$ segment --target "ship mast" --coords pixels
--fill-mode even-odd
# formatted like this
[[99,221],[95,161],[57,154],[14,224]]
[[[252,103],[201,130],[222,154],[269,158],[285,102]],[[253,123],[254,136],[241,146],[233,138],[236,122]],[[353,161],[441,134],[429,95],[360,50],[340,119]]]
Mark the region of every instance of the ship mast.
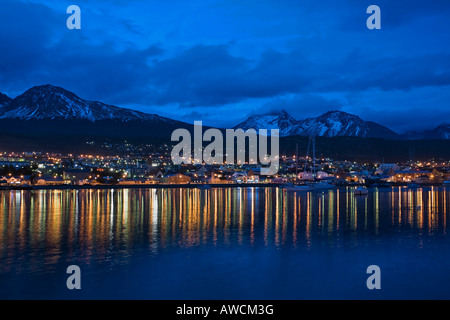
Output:
[[316,180],[316,169],[315,162],[316,158],[315,151],[316,153],[315,144],[315,136],[312,137],[313,145],[313,179]]
[[302,171],[306,172],[308,159],[310,146],[311,139],[311,137],[308,141],[307,151],[305,159],[304,170]]
[[296,144],[296,165],[295,163],[296,168],[295,181],[297,181],[298,177],[298,141]]

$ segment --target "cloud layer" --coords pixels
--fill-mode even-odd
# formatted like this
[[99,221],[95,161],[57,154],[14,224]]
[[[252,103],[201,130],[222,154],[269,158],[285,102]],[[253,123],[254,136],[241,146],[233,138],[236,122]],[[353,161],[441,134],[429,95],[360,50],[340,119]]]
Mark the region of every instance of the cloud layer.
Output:
[[[99,2],[79,1],[82,12],[82,29],[77,31],[65,29],[65,5],[47,1],[26,2],[5,0],[0,6],[0,40],[4,49],[0,51],[0,91],[14,96],[34,85],[50,83],[73,91],[83,98],[154,112],[184,120],[208,120],[213,125],[224,126],[254,113],[285,109],[298,119],[337,109],[355,113],[365,119],[378,121],[400,132],[425,125],[415,110],[433,110],[434,115],[427,116],[426,125],[432,126],[440,123],[448,109],[448,89],[450,85],[450,38],[444,28],[450,15],[449,1],[378,1],[382,11],[382,30],[370,31],[365,27],[367,1],[350,0],[341,2],[323,1],[321,5],[294,1],[209,2],[207,6],[200,1],[184,2],[115,2],[106,6]],[[408,118],[408,125],[392,118]],[[401,102],[414,101],[413,105]]]

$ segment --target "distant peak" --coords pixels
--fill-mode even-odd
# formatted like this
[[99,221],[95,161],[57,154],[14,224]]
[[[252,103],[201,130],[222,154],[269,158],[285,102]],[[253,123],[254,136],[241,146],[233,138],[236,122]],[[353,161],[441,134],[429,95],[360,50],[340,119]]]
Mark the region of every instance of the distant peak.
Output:
[[343,114],[341,115],[350,115],[354,116],[353,115],[343,111],[336,110],[333,110],[329,111],[323,114],[324,115],[331,115],[335,114],[339,115]]
[[356,115],[345,112],[343,111],[333,110],[325,113],[318,117],[321,118],[345,118],[343,117],[348,118],[360,119],[360,117]]
[[47,90],[63,91],[67,91],[67,90],[61,87],[56,86],[49,84],[44,84],[46,85],[41,85],[35,86],[31,88],[28,90],[27,91]]
[[8,102],[12,100],[11,98],[4,94],[0,92],[0,104],[3,104],[4,102]]
[[33,86],[25,92],[9,102],[1,105],[0,119],[15,119],[30,120],[53,119],[80,120],[87,120],[91,121],[104,120],[119,120],[123,121],[134,120],[148,120],[163,119],[158,116],[148,114],[137,111],[104,104],[100,102],[86,100],[82,99],[72,92],[60,87],[49,84]]
[[45,84],[47,85],[41,85],[35,86],[31,88],[24,92],[23,96],[25,97],[36,96],[46,97],[50,97],[54,95],[62,95],[67,97],[71,99],[79,100],[80,99],[76,94],[61,87],[56,86],[49,84]]
[[287,111],[283,109],[281,110],[276,110],[270,111],[263,115],[268,115],[285,116],[289,116],[287,117],[291,116],[286,112]]

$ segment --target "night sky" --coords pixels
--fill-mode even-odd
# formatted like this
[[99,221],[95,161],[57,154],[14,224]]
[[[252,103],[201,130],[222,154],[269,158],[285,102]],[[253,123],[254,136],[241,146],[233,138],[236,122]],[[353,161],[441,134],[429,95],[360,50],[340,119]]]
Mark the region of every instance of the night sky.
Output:
[[[430,129],[450,118],[450,1],[414,0],[282,1],[213,0],[149,1],[130,0],[102,1],[73,0],[69,1],[34,1],[0,0],[0,91],[13,98],[33,86],[47,83],[63,87],[88,100],[94,100],[186,121],[203,120],[204,124],[221,127],[231,127],[253,114],[285,109],[297,119],[317,116],[329,110],[342,110],[379,123],[401,133],[413,129]],[[375,4],[381,8],[381,30],[370,30],[366,28],[367,6]],[[73,4],[81,7],[81,30],[67,30],[67,7]]]

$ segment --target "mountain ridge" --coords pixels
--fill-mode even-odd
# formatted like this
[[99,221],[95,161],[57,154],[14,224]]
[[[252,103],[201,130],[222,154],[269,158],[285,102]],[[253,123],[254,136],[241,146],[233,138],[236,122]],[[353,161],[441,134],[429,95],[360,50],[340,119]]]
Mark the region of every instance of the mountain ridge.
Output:
[[63,88],[47,84],[47,85],[34,86],[15,98],[10,100],[7,104],[0,109],[0,119],[40,120],[56,119],[63,120],[88,120],[94,122],[100,120],[119,120],[123,121],[138,120],[158,120],[170,122],[176,122],[174,120],[156,115],[110,105],[97,101],[90,101],[80,98],[75,94]]
[[450,139],[450,123],[445,123],[445,122],[432,129],[416,131],[409,131],[404,134],[403,135],[404,138],[408,140],[416,140],[420,139],[420,140],[424,139],[427,140],[438,139],[442,139],[446,140]]
[[[91,123],[106,122],[106,132],[111,132],[125,136],[127,132],[120,133],[113,131],[127,130],[136,134],[144,134],[151,137],[151,132],[144,132],[148,130],[156,133],[155,128],[160,128],[159,135],[168,133],[169,129],[177,128],[193,128],[191,124],[157,115],[111,105],[96,101],[90,101],[81,98],[74,93],[63,88],[49,84],[32,87],[13,99],[0,92],[0,119],[5,127],[3,131],[7,133],[7,129],[16,132],[21,128],[26,132],[40,133],[39,130],[49,131],[45,127],[57,121],[63,121],[71,128],[70,132],[75,132],[78,126],[81,134],[85,128],[93,127],[88,125],[79,125],[80,121],[87,121]],[[444,123],[430,130],[412,131],[402,134],[398,134],[386,127],[372,121],[366,121],[355,115],[343,111],[335,110],[329,111],[319,116],[298,120],[294,118],[285,110],[252,115],[234,127],[246,130],[251,128],[258,129],[280,129],[280,137],[297,136],[311,136],[334,137],[344,136],[353,137],[409,140],[422,139],[450,139],[450,124]],[[141,123],[138,130],[131,125],[118,125],[125,122],[136,123]],[[97,134],[96,130],[90,128],[87,133],[93,132]],[[54,127],[62,128],[60,124]],[[29,129],[30,123],[34,123]],[[12,125],[13,121],[17,128]],[[113,124],[118,128],[113,128]],[[42,125],[44,121],[46,125]]]
[[9,104],[12,99],[6,95],[0,92],[0,108],[5,106]]
[[371,121],[363,121],[360,117],[341,111],[333,110],[316,117],[307,118],[303,120],[297,120],[289,115],[285,110],[278,112],[271,112],[261,115],[254,115],[239,124],[235,128],[239,127],[246,130],[250,128],[259,129],[259,128],[276,129],[280,129],[280,136],[290,136],[294,135],[311,136],[322,136],[326,137],[345,136],[368,137],[373,137],[391,139],[399,139],[399,135],[391,130],[383,126]]

